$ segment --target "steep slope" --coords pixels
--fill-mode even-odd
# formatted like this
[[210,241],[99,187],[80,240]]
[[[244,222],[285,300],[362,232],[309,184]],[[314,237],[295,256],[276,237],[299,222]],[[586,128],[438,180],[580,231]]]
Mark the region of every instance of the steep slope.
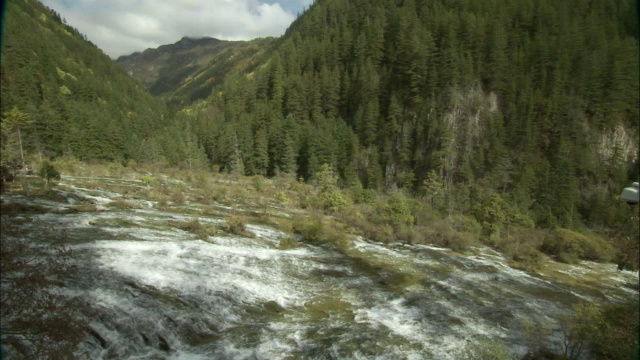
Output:
[[148,49],[142,52],[118,58],[117,62],[127,70],[129,74],[140,82],[152,95],[163,96],[175,103],[189,103],[209,96],[213,87],[220,84],[226,76],[247,68],[255,62],[255,58],[269,48],[273,42],[273,38],[263,38],[250,41],[225,41],[207,37],[197,39],[185,37],[174,44],[160,46],[156,49]]
[[193,124],[209,157],[225,171],[269,175],[284,171],[311,180],[325,162],[338,170],[345,184],[362,183],[366,188],[391,190],[400,186],[417,195],[431,196],[424,182],[443,185],[445,199],[435,211],[487,215],[496,196],[532,217],[539,224],[547,226],[606,223],[617,217],[615,197],[625,182],[638,176],[638,26],[633,3],[608,0],[541,1],[537,6],[517,1],[498,2],[409,0],[320,0],[293,23],[264,66],[249,74],[228,79],[215,93]]
[[[82,159],[95,159],[123,161],[135,156],[141,140],[168,123],[169,117],[163,102],[151,96],[119,66],[76,30],[65,24],[58,15],[35,0],[6,2],[3,26],[1,71],[2,101],[0,107],[3,120],[3,163],[12,162],[13,146],[19,131],[21,145],[26,153],[38,153],[47,157],[72,156]],[[7,123],[22,118],[20,126],[8,128]]]

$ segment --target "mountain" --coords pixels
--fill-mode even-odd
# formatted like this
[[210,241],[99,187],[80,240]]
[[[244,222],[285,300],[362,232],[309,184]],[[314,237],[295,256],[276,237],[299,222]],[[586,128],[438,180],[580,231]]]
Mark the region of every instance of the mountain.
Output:
[[271,176],[282,172],[313,180],[324,162],[338,171],[343,185],[390,191],[400,188],[417,196],[433,197],[434,185],[443,184],[437,196],[445,198],[432,211],[451,214],[460,213],[491,217],[489,208],[508,204],[545,227],[605,224],[617,217],[616,195],[627,182],[638,177],[638,118],[639,114],[638,25],[634,3],[611,0],[540,1],[535,4],[517,1],[481,2],[469,0],[325,0],[316,2],[293,23],[262,64],[252,72],[229,77],[199,109],[192,126],[209,159],[224,171]]
[[264,53],[273,44],[274,38],[262,38],[249,41],[224,41],[208,37],[196,38],[183,37],[180,41],[173,44],[160,46],[156,49],[148,49],[140,53],[119,57],[116,62],[124,67],[130,75],[140,82],[152,95],[165,97],[173,102],[180,104],[190,103],[196,100],[208,97],[213,87],[221,83],[227,75],[244,70],[256,64],[256,57]]
[[[3,128],[2,139],[2,164],[12,163],[20,153],[37,154],[50,158],[64,156],[87,160],[99,160],[124,161],[136,157],[142,139],[168,124],[171,117],[162,101],[153,97],[120,67],[75,29],[66,24],[59,15],[34,0],[6,2],[3,25],[2,43],[1,82],[2,100],[0,107]],[[19,142],[20,152],[16,147]]]

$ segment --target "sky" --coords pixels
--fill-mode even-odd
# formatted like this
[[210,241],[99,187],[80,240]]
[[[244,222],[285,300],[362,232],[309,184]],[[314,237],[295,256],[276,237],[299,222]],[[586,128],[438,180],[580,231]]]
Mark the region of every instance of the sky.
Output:
[[39,0],[45,5],[59,13],[71,26],[77,29],[112,58],[176,42],[185,36],[194,37],[208,36],[224,40],[248,40],[259,37],[282,35],[298,14],[310,6],[313,0]]

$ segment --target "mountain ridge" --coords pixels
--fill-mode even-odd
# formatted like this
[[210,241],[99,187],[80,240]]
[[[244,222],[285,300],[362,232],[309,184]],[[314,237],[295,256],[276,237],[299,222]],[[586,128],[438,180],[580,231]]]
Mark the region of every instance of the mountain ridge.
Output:
[[[116,62],[128,71],[130,75],[141,83],[152,95],[164,97],[170,101],[182,104],[186,104],[205,97],[209,95],[213,86],[220,83],[225,77],[234,72],[234,67],[239,66],[242,71],[246,68],[241,62],[253,59],[254,55],[262,53],[260,47],[268,48],[274,39],[264,38],[247,41],[233,41],[221,40],[209,37],[199,37],[185,36],[177,42],[119,57]],[[204,78],[197,75],[209,72]]]

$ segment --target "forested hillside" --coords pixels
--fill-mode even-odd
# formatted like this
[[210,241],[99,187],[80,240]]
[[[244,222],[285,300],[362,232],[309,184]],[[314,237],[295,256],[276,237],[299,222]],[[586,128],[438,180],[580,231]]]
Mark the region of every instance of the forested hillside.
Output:
[[3,129],[3,161],[5,165],[20,156],[18,146],[20,141],[25,154],[37,154],[46,158],[65,156],[86,160],[100,160],[123,161],[136,157],[142,139],[149,137],[154,131],[167,125],[170,119],[163,102],[152,97],[120,67],[76,30],[65,23],[60,16],[34,0],[6,1],[3,25],[1,61],[1,81],[2,101],[0,107]]
[[185,37],[174,44],[164,45],[154,49],[147,49],[141,53],[118,57],[117,62],[127,70],[129,74],[145,86],[152,95],[161,96],[175,106],[184,106],[208,97],[211,93],[213,87],[221,84],[227,76],[241,72],[251,67],[255,67],[263,54],[269,49],[274,42],[274,38],[261,38],[248,41],[225,41],[207,37],[198,39]]
[[402,188],[415,195],[440,198],[430,204],[442,214],[479,212],[479,205],[516,209],[542,226],[606,225],[619,215],[616,196],[628,180],[638,178],[638,33],[637,12],[632,1],[598,0],[543,1],[319,0],[291,25],[264,66],[245,76],[236,76],[215,90],[206,104],[199,104],[190,124],[208,159],[224,171],[272,176],[284,172],[312,181],[324,162],[337,170],[344,186],[383,190]]
[[229,68],[251,71],[232,75],[213,89],[210,97],[172,116],[160,100],[152,98],[117,65],[54,14],[33,0],[9,2],[7,7],[2,56],[2,105],[5,157],[17,158],[16,142],[21,142],[26,152],[51,157],[65,156],[99,160],[161,162],[188,168],[214,168],[238,174],[271,176],[283,173],[314,182],[324,163],[337,171],[343,187],[355,190],[354,201],[362,201],[366,189],[389,192],[402,187],[407,194],[426,199],[431,211],[441,215],[466,214],[487,222],[506,222],[492,211],[511,213],[544,227],[608,226],[621,217],[617,195],[622,187],[638,177],[638,35],[637,10],[631,1],[585,0],[525,2],[519,1],[317,0],[264,55],[231,54],[228,61],[203,70],[186,84],[185,99],[219,82]]

